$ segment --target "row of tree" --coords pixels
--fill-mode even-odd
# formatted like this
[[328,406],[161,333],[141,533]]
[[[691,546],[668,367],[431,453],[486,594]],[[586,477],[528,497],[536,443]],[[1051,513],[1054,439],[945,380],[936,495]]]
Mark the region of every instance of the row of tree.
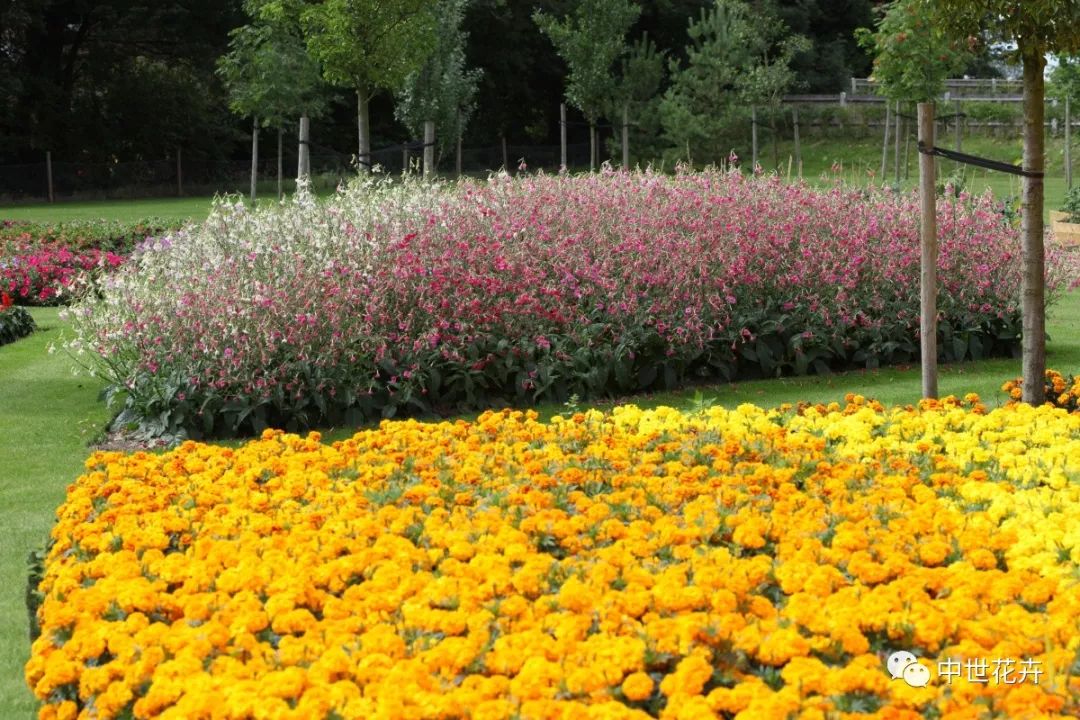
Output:
[[[444,59],[443,71],[459,77],[472,100],[436,119],[441,153],[446,154],[461,122],[467,145],[493,145],[502,137],[519,144],[554,143],[559,137],[559,108],[570,72],[570,57],[539,24],[559,35],[554,23],[571,27],[582,14],[583,0],[477,0],[435,9],[436,1],[389,2],[286,0],[9,0],[0,3],[0,90],[8,101],[0,106],[0,163],[39,162],[44,149],[63,159],[93,161],[168,159],[182,145],[185,159],[239,159],[256,106],[261,127],[295,126],[297,112],[279,112],[307,94],[321,145],[342,149],[357,146],[357,88],[366,87],[372,142],[377,147],[420,136],[416,115],[432,94],[407,90],[406,75],[423,84],[415,59],[435,53]],[[602,69],[612,80],[628,79],[618,90],[629,94],[632,144],[645,158],[666,146],[684,146],[691,138],[676,129],[678,113],[672,108],[666,127],[659,118],[659,104],[676,77],[673,67],[688,68],[697,41],[688,36],[688,26],[715,12],[714,0],[660,0],[636,5],[612,67]],[[809,43],[788,65],[808,91],[840,91],[850,76],[868,73],[870,59],[854,40],[853,29],[872,22],[872,0],[754,1],[755,12],[769,13]],[[270,89],[246,97],[225,84],[230,74],[267,77]],[[411,8],[418,14],[387,37],[366,34],[370,28]],[[621,109],[613,98],[595,117],[621,123]],[[396,42],[382,71],[371,61]],[[243,61],[226,68],[218,60],[225,54]],[[228,108],[242,109],[248,121],[240,124]],[[425,76],[429,85],[441,71],[432,64]],[[571,137],[583,137],[586,129],[574,127]]]

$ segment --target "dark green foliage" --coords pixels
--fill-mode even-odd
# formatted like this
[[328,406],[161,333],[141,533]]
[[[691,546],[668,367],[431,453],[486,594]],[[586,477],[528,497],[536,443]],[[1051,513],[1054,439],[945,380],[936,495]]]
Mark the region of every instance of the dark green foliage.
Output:
[[13,342],[32,333],[37,328],[34,320],[24,307],[12,306],[5,309],[0,309],[0,346]]

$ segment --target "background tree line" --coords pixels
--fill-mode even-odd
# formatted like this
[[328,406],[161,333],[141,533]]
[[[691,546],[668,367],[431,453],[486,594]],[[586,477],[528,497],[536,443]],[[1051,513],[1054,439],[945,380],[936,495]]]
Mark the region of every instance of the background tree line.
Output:
[[[466,145],[493,145],[502,137],[516,144],[553,144],[559,142],[558,106],[573,84],[572,54],[550,32],[559,22],[571,28],[574,16],[612,4],[597,0],[459,0],[431,17],[436,23],[408,56],[361,78],[363,38],[349,46],[343,39],[363,26],[367,3],[351,0],[0,0],[0,164],[38,162],[44,149],[71,161],[166,160],[182,145],[185,159],[235,163],[247,157],[254,109],[268,105],[292,109],[301,105],[318,118],[314,137],[319,144],[345,152],[358,150],[358,118],[367,109],[370,149],[421,136],[422,115],[437,115],[440,143],[448,143],[456,123],[463,122]],[[662,113],[676,127],[679,109],[659,107],[671,95],[684,98],[695,81],[689,77],[672,93],[681,73],[695,66],[694,58],[717,51],[714,0],[660,0],[644,3],[622,2],[629,9],[604,59],[610,60],[602,101],[570,102],[574,122],[622,122],[618,106],[630,104],[638,118],[633,123],[632,146],[649,154],[694,138],[690,127],[673,135],[659,125]],[[839,92],[851,76],[869,74],[871,58],[855,41],[855,28],[873,24],[871,0],[795,0],[764,2],[741,3],[754,18],[773,17],[786,36],[806,38],[800,46],[789,48],[790,74],[805,92]],[[226,82],[245,71],[239,66],[223,67],[222,58],[237,50],[242,63],[261,64],[278,82],[261,97],[244,96]],[[460,112],[430,92],[447,72],[458,74],[457,94],[470,96]],[[295,129],[294,113],[262,112],[261,127]],[[434,10],[436,0],[400,0],[381,6]],[[781,47],[784,37],[759,37],[759,56]],[[312,93],[311,68],[298,52],[314,57],[323,87]],[[588,27],[581,43],[594,45],[608,28]],[[587,127],[572,126],[571,139],[588,140]],[[438,61],[419,70],[412,61],[434,55]],[[463,40],[459,50],[445,40],[454,33]],[[445,25],[454,16],[460,17],[456,29]],[[691,23],[699,24],[698,37],[690,35]],[[451,148],[439,145],[444,158]]]

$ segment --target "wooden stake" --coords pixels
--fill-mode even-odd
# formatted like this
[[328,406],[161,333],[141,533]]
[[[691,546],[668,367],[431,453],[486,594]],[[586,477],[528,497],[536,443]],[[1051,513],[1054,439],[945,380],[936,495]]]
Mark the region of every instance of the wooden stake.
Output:
[[182,148],[177,146],[176,157],[177,183],[178,196],[183,196],[182,167]]
[[460,178],[462,174],[462,142],[463,130],[461,118],[461,111],[457,110],[457,128],[456,151],[456,175]]
[[53,204],[54,200],[53,173],[52,168],[51,151],[46,151],[47,188],[48,196],[48,202]]
[[560,169],[565,171],[567,168],[567,124],[566,107],[565,103],[560,103],[560,141],[561,145],[560,164]]
[[283,199],[283,128],[279,125],[278,132],[277,155],[277,186],[278,200]]
[[[937,349],[937,246],[935,157],[919,152],[920,180],[921,236],[920,319],[920,340],[922,379],[922,394],[924,398],[936,398],[938,394]],[[918,108],[919,133],[918,138],[921,145],[926,148],[934,148],[934,103],[919,103]]]
[[509,173],[508,160],[508,153],[507,142],[505,134],[501,135],[502,162],[502,166],[505,171]]

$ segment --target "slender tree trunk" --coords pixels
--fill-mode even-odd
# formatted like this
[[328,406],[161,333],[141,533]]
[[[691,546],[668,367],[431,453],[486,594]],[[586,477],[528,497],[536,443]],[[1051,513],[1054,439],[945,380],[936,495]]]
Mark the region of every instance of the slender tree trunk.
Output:
[[904,153],[904,180],[907,180],[910,176],[909,170],[910,168],[910,149],[911,131],[910,126],[906,126]]
[[885,183],[885,175],[887,168],[888,144],[891,121],[891,104],[886,100],[886,116],[885,120],[882,159],[880,174],[880,182]]
[[756,107],[752,107],[751,122],[752,120],[752,165],[751,169],[752,173],[756,173],[758,162],[758,141]]
[[278,131],[277,160],[277,182],[278,198],[280,201],[283,197],[283,128],[279,126]]
[[362,173],[369,173],[371,169],[369,105],[369,101],[366,90],[357,90],[357,104],[358,112],[357,117],[358,139],[358,170]]
[[[1023,402],[1040,405],[1045,399],[1044,385],[1045,363],[1045,269],[1043,212],[1044,200],[1043,177],[1025,177],[1023,181],[1022,247],[1022,343]],[[1024,141],[1023,166],[1026,171],[1041,174],[1044,170],[1044,58],[1041,54],[1028,51],[1023,54],[1023,67]]]
[[560,106],[560,171],[567,171],[567,126],[566,107],[565,103],[561,103]]
[[1065,100],[1065,143],[1064,147],[1065,157],[1065,174],[1067,189],[1072,190],[1072,171],[1071,148],[1071,120],[1070,97],[1067,96]]
[[894,184],[899,186],[900,182],[900,138],[903,125],[903,121],[900,110],[900,101],[895,102],[895,125],[894,130],[895,134],[894,143]]
[[776,126],[775,108],[770,107],[770,132],[772,136],[773,164],[774,169],[779,167],[778,142]]
[[622,131],[621,135],[622,145],[622,166],[624,170],[629,170],[629,134],[628,107],[624,104],[622,115]]
[[305,114],[301,116],[299,126],[299,141],[298,154],[297,177],[298,181],[306,180],[310,174],[310,157],[309,150],[310,128],[310,122],[308,116]]
[[[937,345],[937,297],[938,293],[937,270],[938,251],[936,217],[936,162],[934,156],[919,153],[920,175],[920,212],[921,216],[920,239],[920,349],[922,392],[923,398],[936,398],[938,394]],[[918,107],[919,141],[928,147],[933,147],[935,142],[934,103],[920,103]]]
[[597,146],[597,135],[595,125],[590,121],[589,127],[590,141],[590,172],[595,171],[596,166]]
[[253,118],[252,145],[252,156],[250,186],[250,199],[253,204],[256,200],[257,166],[258,162],[258,151],[259,129],[258,118]]
[[429,120],[424,123],[423,175],[424,179],[430,179],[434,173],[435,155],[435,125],[434,121]]
[[793,110],[794,142],[795,160],[799,179],[802,179],[802,164],[799,125],[798,109],[796,106]]

